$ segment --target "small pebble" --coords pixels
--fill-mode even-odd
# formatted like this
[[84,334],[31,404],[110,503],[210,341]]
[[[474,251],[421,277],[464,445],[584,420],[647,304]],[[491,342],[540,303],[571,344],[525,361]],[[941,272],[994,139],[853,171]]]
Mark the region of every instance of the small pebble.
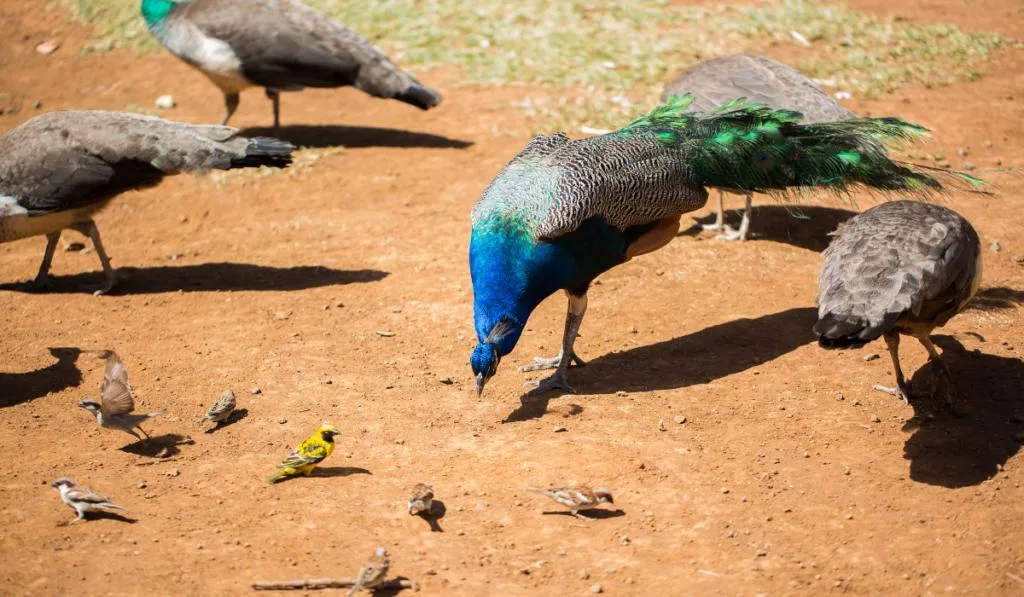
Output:
[[178,477],[180,474],[180,470],[176,468],[165,472],[165,475],[169,477]]
[[391,331],[387,330],[378,330],[375,332],[378,336],[383,337],[391,337],[395,336],[395,333]]
[[452,385],[454,384],[454,380],[450,377],[445,377],[441,379],[440,378],[439,382],[445,385]]
[[256,395],[258,395],[262,393],[261,389],[258,387],[253,387],[251,390],[251,394]]
[[555,433],[566,432],[567,428],[563,426],[558,426],[553,429],[554,434]]
[[617,391],[616,392],[616,396],[623,397],[627,396],[629,394],[625,391],[621,390]]
[[578,575],[581,580],[586,580],[590,578],[590,577],[589,573],[585,570],[580,570]]
[[880,355],[877,353],[870,353],[864,357],[864,361],[868,362],[876,360],[880,358]]
[[972,162],[966,161],[968,162],[964,162],[963,166],[964,170],[968,171],[972,171],[976,169],[978,167]]
[[721,493],[726,494],[730,493],[730,489],[725,487],[724,487],[722,488],[721,489]]
[[56,40],[49,40],[39,44],[35,47],[35,51],[40,54],[44,55],[48,55],[54,53],[60,46],[60,41]]
[[871,418],[871,421],[874,423],[880,423],[881,421],[881,419],[876,415]]
[[277,419],[277,421],[278,424],[285,424],[287,423],[287,419],[285,418],[281,418]]
[[764,557],[768,556],[766,551],[762,549],[758,549],[756,553],[755,554],[756,557]]
[[279,311],[275,313],[275,319],[280,320],[285,320],[289,319],[292,313],[291,311]]
[[663,419],[659,419],[658,422],[658,429],[663,432],[666,431],[666,427]]
[[162,95],[157,98],[155,102],[155,106],[159,109],[168,110],[174,108],[176,104],[173,96],[168,94],[169,95]]
[[957,149],[957,152],[960,157],[967,157],[969,154],[969,148],[967,147],[962,147]]
[[143,489],[147,487],[147,484],[144,482],[140,482],[137,487],[140,489]]
[[990,244],[990,249],[994,252],[998,252],[1001,250],[1001,246],[998,240],[993,240]]
[[594,583],[589,589],[591,593],[593,593],[598,594],[603,592],[603,590],[600,584],[598,583]]
[[397,445],[404,445],[405,441],[404,439],[396,439],[394,443]]
[[687,416],[678,415],[674,417],[674,421],[678,424],[685,424],[687,421]]

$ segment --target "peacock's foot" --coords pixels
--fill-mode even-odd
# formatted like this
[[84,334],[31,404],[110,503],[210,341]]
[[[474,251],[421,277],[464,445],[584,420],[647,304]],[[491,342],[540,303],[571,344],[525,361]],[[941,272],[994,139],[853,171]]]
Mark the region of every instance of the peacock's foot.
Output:
[[715,240],[734,241],[742,241],[747,240],[740,230],[734,229],[728,226],[724,226],[723,233],[715,236]]
[[[518,372],[527,372],[551,369],[556,369],[562,361],[562,354],[550,358],[540,357],[535,357],[532,364],[521,366]],[[575,353],[571,353],[569,365],[583,366],[587,363],[579,358]]]
[[112,276],[107,278],[103,284],[98,286],[87,286],[82,289],[92,292],[93,296],[101,296],[110,293],[117,284],[118,280],[116,276]]
[[527,385],[535,385],[534,389],[527,393],[526,397],[535,397],[553,391],[559,391],[566,393],[574,394],[576,390],[567,382],[567,376],[564,370],[557,370],[554,374],[537,382],[527,382]]

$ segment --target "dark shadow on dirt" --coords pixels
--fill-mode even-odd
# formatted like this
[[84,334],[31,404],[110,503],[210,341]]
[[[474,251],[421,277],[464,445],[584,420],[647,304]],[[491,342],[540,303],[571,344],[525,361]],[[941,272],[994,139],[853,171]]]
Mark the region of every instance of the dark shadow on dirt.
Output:
[[48,349],[57,362],[38,370],[21,373],[0,373],[0,408],[10,407],[24,402],[45,396],[52,392],[59,392],[69,388],[79,386],[82,381],[82,375],[76,364],[81,353],[80,349],[72,347],[52,347]]
[[377,147],[408,148],[439,148],[462,149],[472,146],[473,142],[427,133],[386,128],[358,126],[334,125],[288,125],[276,130],[271,127],[256,127],[245,129],[240,133],[246,136],[256,136],[271,137],[287,141],[299,147],[323,148],[341,146],[352,148]]
[[989,311],[1013,308],[1020,306],[1024,303],[1024,291],[1013,289],[1006,287],[981,288],[969,304],[968,309],[975,309],[985,311]]
[[[712,326],[690,334],[658,343],[603,355],[592,360],[585,366],[570,368],[569,381],[579,394],[613,394],[619,391],[646,391],[672,389],[701,384],[746,370],[779,357],[815,340],[811,329],[816,319],[816,309],[808,307],[791,309],[753,319],[739,319]],[[553,391],[542,395],[525,394],[521,398],[521,405],[502,422],[518,422],[541,417],[546,413],[549,400],[563,394]]]
[[[903,427],[912,434],[905,443],[904,455],[910,462],[910,475],[913,480],[932,485],[955,488],[977,485],[997,474],[1005,462],[1020,450],[1022,444],[1014,438],[1024,431],[1024,364],[1019,358],[1009,358],[967,350],[955,339],[949,336],[932,336],[933,342],[943,350],[942,357],[950,369],[959,397],[959,402],[967,412],[966,416],[954,416],[941,396],[911,401],[915,414]],[[931,390],[934,384],[933,366],[929,362],[914,373],[911,384],[917,391]]]
[[[127,267],[118,269],[119,282],[109,294],[113,295],[208,291],[291,291],[335,285],[375,282],[389,276],[388,272],[370,269],[356,270],[338,270],[320,266],[275,267],[240,263],[207,263],[193,265],[146,267],[141,268]],[[103,273],[91,272],[62,277],[51,277],[51,288],[46,292],[59,293],[89,293],[88,284],[101,278]],[[24,283],[0,283],[0,290],[27,291]]]
[[[839,224],[854,216],[856,212],[844,209],[819,206],[797,205],[757,205],[758,196],[755,194],[748,240],[765,240],[779,242],[818,252],[824,251],[830,242],[829,234],[835,230]],[[712,212],[708,215],[694,218],[695,224],[679,233],[694,236],[704,233],[711,239],[717,232],[703,232],[700,226],[713,223],[716,215]],[[735,228],[739,227],[741,216],[734,210],[726,209],[726,222]],[[710,199],[708,205],[713,204]],[[727,194],[727,206],[729,201]]]
[[180,453],[180,446],[191,445],[195,443],[192,438],[178,434],[171,433],[159,436],[154,436],[134,442],[121,448],[122,451],[151,458],[163,459],[172,457]]
[[226,420],[217,423],[212,427],[206,429],[205,433],[210,434],[232,425],[248,417],[250,412],[245,408],[240,408],[232,412]]

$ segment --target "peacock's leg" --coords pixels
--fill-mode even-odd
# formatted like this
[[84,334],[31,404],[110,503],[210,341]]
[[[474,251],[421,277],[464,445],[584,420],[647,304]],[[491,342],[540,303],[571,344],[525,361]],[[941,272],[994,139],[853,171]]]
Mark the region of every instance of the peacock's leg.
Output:
[[105,282],[102,286],[93,289],[96,296],[105,294],[114,288],[117,282],[117,272],[112,266],[103,246],[98,228],[93,220],[88,220],[74,223],[70,227],[91,239],[105,275]]
[[61,233],[61,231],[46,234],[47,243],[42,261],[36,276],[34,280],[30,283],[31,288],[35,290],[43,290],[49,287],[49,277],[48,273],[52,262],[53,255]]
[[873,389],[885,392],[903,400],[905,403],[909,403],[910,392],[910,388],[905,379],[900,364],[898,351],[900,340],[898,332],[894,330],[884,334],[884,339],[892,360],[894,366],[897,384],[897,387],[889,387],[878,384],[873,385]]
[[713,231],[723,231],[726,227],[724,223],[724,191],[718,190],[717,210],[715,223],[711,224],[702,225],[702,230]]
[[745,207],[740,227],[737,231],[727,226],[723,229],[725,233],[716,236],[716,239],[723,240],[736,240],[743,241],[747,240],[750,222],[752,207],[752,194],[747,193]]
[[541,393],[558,388],[569,392],[575,392],[567,381],[567,372],[572,363],[581,366],[586,363],[577,356],[574,350],[574,344],[587,307],[587,294],[575,295],[567,290],[568,306],[561,350],[558,356],[550,359],[537,357],[533,364],[521,367],[522,372],[554,368],[555,373],[539,382],[534,392]]

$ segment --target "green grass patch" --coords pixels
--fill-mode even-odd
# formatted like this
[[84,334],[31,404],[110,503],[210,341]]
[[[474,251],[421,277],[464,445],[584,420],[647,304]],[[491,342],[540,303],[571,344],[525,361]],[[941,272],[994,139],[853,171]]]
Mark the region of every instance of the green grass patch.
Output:
[[[856,95],[877,96],[911,84],[930,86],[979,78],[992,51],[1013,42],[996,34],[964,31],[952,25],[922,25],[904,20],[867,15],[838,4],[823,6],[809,0],[787,0],[730,7],[694,7],[677,5],[661,0],[404,0],[308,0],[313,5],[370,38],[402,66],[418,71],[440,66],[456,66],[464,84],[498,85],[526,83],[553,88],[551,97],[523,97],[522,106],[537,128],[586,125],[612,128],[647,110],[658,99],[662,87],[672,75],[700,60],[731,52],[762,50],[774,41],[792,45],[791,30],[811,41],[811,47],[799,49],[795,65],[812,77],[830,80],[830,89],[847,91]],[[142,51],[157,47],[144,29],[137,0],[57,0],[71,9],[77,19],[93,26],[96,33],[89,50],[126,46]]]

